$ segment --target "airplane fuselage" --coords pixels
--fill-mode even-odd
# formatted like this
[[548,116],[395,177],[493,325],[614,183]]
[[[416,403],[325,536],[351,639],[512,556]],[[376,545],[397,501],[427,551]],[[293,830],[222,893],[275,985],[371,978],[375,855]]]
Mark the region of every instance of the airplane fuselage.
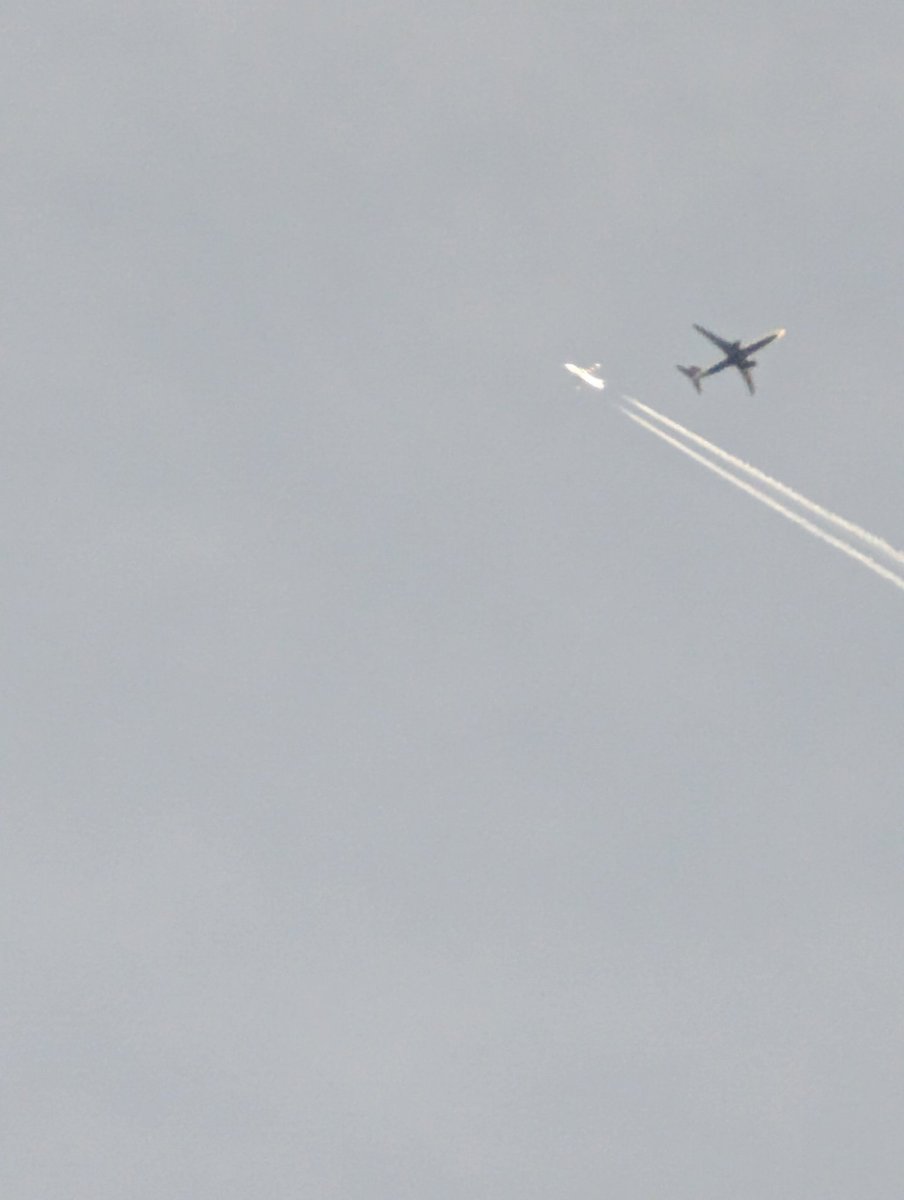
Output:
[[605,383],[603,379],[595,375],[595,371],[601,366],[598,362],[588,368],[584,368],[572,363],[565,363],[564,366],[570,373],[597,390],[601,390],[605,387]]

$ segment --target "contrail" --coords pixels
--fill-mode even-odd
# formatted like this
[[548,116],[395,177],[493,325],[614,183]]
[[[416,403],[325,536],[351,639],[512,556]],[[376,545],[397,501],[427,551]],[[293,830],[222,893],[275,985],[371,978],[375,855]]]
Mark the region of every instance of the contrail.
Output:
[[624,407],[619,406],[622,412],[633,421],[697,461],[735,486],[749,494],[816,537],[846,554],[904,591],[904,579],[868,555],[826,531],[744,480],[739,478],[653,424]]
[[898,562],[904,563],[904,552],[896,548],[884,539],[873,534],[811,500],[750,464],[731,454],[653,409],[633,398],[625,396],[626,400],[655,420],[677,432],[762,483],[772,488],[812,513],[833,524],[838,528]]

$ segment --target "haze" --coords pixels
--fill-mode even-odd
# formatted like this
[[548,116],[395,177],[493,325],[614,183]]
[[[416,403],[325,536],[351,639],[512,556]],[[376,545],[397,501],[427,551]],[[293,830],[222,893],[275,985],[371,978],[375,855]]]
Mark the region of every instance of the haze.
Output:
[[[97,3],[54,8],[13,3],[4,9],[1,82],[6,116],[0,362],[4,392],[4,625],[2,1194],[17,1200],[271,1197],[689,1200],[889,1200],[902,1176],[902,594],[624,418],[617,398],[630,394],[895,545],[904,544],[901,380],[902,10],[892,3],[723,5],[480,4]],[[788,327],[757,367],[757,396],[727,371],[697,396],[674,364],[705,360],[695,321],[732,339]],[[562,362],[600,362],[607,392],[575,391]]]

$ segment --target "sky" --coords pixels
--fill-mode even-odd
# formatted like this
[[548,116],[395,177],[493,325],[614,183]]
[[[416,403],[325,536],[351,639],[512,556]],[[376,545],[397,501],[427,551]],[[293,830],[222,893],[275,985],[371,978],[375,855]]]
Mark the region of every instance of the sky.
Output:
[[[15,1200],[274,1197],[517,1200],[545,1197],[888,1199],[904,1173],[902,593],[625,419],[620,397],[631,395],[892,543],[904,545],[900,380],[904,99],[900,5],[784,2],[737,10],[713,3],[411,4],[78,0],[60,12],[11,0],[0,13],[3,113],[0,371],[4,389],[2,726],[0,1188]],[[700,398],[674,364],[711,361],[695,321],[733,339],[788,328],[761,356],[753,399],[734,371],[708,381]],[[562,362],[601,362],[607,391],[576,390]]]

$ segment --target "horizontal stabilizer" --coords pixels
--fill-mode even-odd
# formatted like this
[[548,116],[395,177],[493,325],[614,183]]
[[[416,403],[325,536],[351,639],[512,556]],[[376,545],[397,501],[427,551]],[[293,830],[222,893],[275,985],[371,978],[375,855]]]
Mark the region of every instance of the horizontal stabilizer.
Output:
[[687,366],[678,365],[677,369],[689,378],[694,385],[697,392],[702,394],[702,385],[701,381],[704,374],[703,370],[697,366]]

